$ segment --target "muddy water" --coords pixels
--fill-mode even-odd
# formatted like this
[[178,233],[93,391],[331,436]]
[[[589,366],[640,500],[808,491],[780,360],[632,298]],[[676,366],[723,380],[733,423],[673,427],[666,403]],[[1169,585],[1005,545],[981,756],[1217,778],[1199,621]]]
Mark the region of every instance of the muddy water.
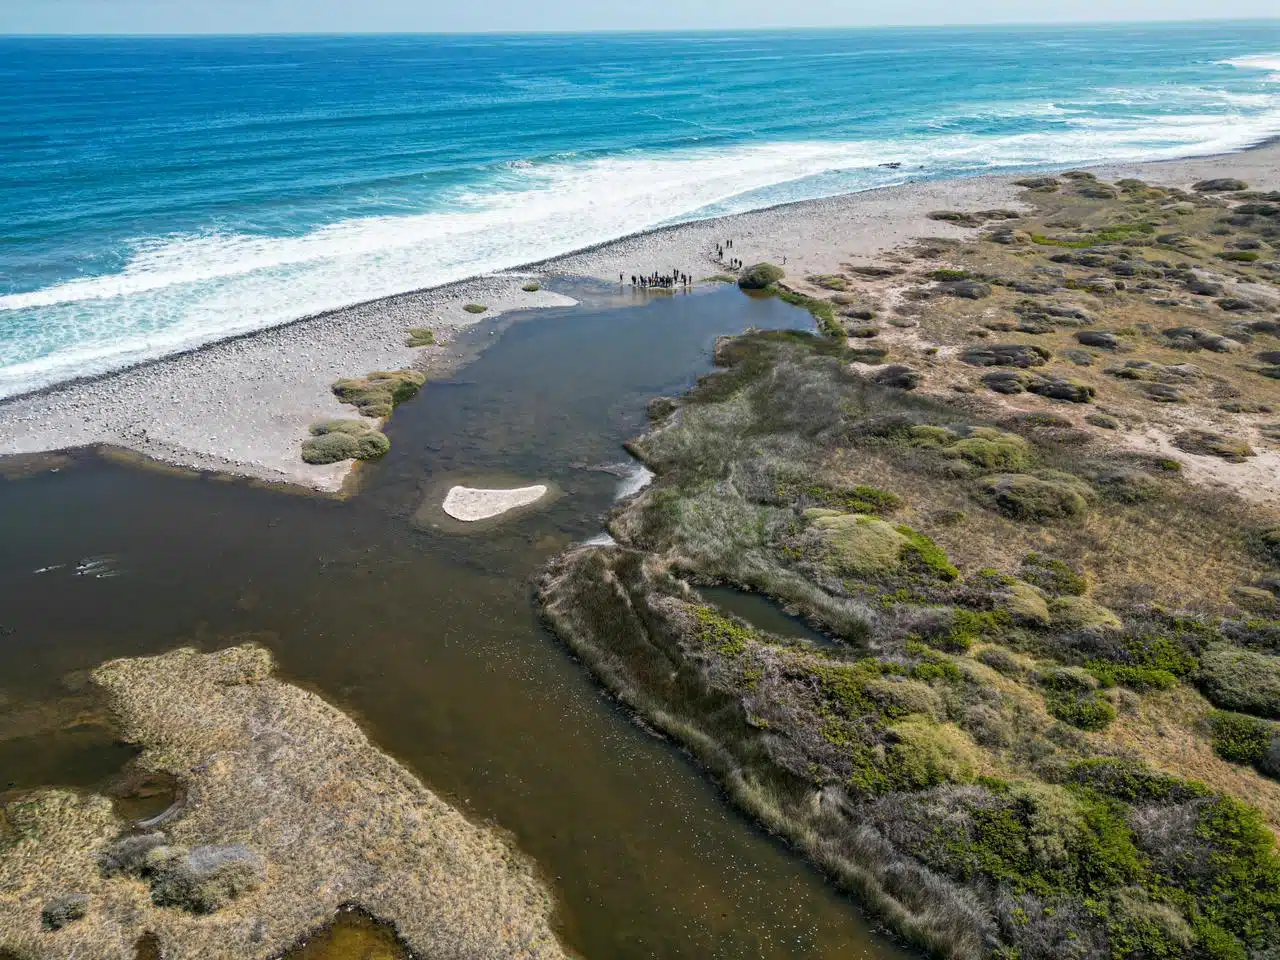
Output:
[[[598,534],[621,479],[612,472],[585,468],[626,463],[620,442],[642,430],[647,399],[681,391],[709,367],[714,336],[753,326],[808,326],[808,316],[782,304],[727,291],[662,299],[628,309],[601,303],[520,318],[450,382],[430,383],[390,424],[393,452],[365,471],[362,495],[345,503],[288,495],[234,480],[174,476],[82,455],[68,468],[0,486],[0,784],[96,784],[129,756],[95,728],[82,672],[110,657],[160,652],[182,642],[211,647],[252,634],[275,650],[286,675],[319,691],[356,717],[372,737],[470,815],[502,825],[538,861],[557,891],[565,940],[587,958],[833,958],[898,956],[870,931],[856,907],[785,849],[738,816],[678,751],[644,733],[598,691],[588,675],[539,624],[531,600],[531,579],[542,563],[571,543]],[[556,484],[559,500],[505,524],[464,534],[433,526],[421,504],[455,479],[493,474]],[[387,949],[356,925],[313,942],[309,958],[381,956]]]

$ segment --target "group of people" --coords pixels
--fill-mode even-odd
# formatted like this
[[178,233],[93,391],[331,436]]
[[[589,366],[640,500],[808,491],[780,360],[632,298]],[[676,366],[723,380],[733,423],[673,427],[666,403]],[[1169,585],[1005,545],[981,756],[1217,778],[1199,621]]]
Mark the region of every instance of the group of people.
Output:
[[[660,288],[670,289],[678,287],[690,287],[694,281],[691,275],[674,268],[669,274],[663,274],[656,271],[648,275],[631,275],[630,279],[632,287],[645,289],[654,288]],[[625,283],[625,276],[620,272],[619,277],[620,286]]]
[[[647,275],[630,275],[631,287],[639,289],[663,289],[688,288],[694,284],[693,276],[674,267],[669,273],[653,272]],[[725,252],[733,249],[733,239],[727,239],[716,244],[716,258],[718,262],[725,263]],[[744,265],[742,259],[730,257],[727,265],[732,269],[741,269]],[[626,274],[619,272],[619,286],[625,285],[627,279]]]

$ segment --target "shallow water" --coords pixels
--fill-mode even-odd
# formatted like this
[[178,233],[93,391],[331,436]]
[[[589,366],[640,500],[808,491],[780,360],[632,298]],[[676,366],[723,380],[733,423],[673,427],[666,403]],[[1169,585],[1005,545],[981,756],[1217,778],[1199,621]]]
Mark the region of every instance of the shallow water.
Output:
[[836,643],[832,639],[811,627],[801,618],[789,613],[768,597],[730,587],[714,586],[700,588],[699,592],[705,600],[742,619],[756,628],[779,636],[809,641],[824,646]]
[[[355,716],[372,737],[470,815],[505,827],[544,870],[562,904],[560,918],[565,941],[588,958],[764,958],[889,957],[901,954],[872,933],[857,908],[794,855],[739,816],[680,752],[634,725],[539,623],[530,596],[538,568],[568,544],[599,534],[620,482],[616,474],[582,468],[627,460],[619,444],[643,429],[647,399],[681,391],[708,368],[715,335],[749,327],[809,326],[809,316],[784,304],[722,292],[662,298],[632,310],[585,306],[520,318],[451,383],[432,383],[389,424],[393,452],[366,470],[362,495],[344,503],[290,495],[226,479],[182,477],[81,456],[71,468],[0,485],[0,745],[6,781],[90,784],[123,758],[103,735],[96,750],[78,743],[52,762],[31,746],[70,721],[86,724],[82,672],[109,657],[158,652],[189,641],[211,648],[252,634],[275,650],[285,675],[314,688]],[[564,492],[549,508],[464,535],[412,521],[421,501],[468,472],[550,480]],[[345,927],[306,955],[327,960],[380,955],[377,941]]]

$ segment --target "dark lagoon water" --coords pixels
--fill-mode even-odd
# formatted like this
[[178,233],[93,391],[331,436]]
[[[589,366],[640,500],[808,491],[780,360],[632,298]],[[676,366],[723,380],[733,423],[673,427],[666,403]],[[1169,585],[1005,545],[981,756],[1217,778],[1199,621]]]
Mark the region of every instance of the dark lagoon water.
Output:
[[[365,471],[362,494],[346,503],[293,495],[243,482],[135,467],[85,452],[61,471],[0,483],[0,787],[58,784],[101,787],[131,756],[102,725],[84,691],[85,672],[107,658],[160,652],[186,642],[213,649],[251,634],[274,650],[285,676],[319,691],[356,717],[373,738],[469,815],[507,828],[542,867],[560,899],[563,938],[587,958],[888,958],[902,954],[873,933],[857,907],[793,854],[738,815],[680,752],[635,726],[537,621],[531,581],[542,564],[570,544],[600,533],[621,479],[583,466],[626,462],[620,443],[644,429],[647,399],[681,391],[709,367],[715,336],[749,327],[809,326],[808,315],[778,302],[723,291],[661,299],[630,309],[601,304],[520,317],[453,381],[430,384],[391,421],[392,453]],[[465,534],[432,527],[433,505],[453,478],[486,473],[555,483],[562,494],[548,509]],[[355,919],[308,947],[308,960],[393,956],[374,926]]]

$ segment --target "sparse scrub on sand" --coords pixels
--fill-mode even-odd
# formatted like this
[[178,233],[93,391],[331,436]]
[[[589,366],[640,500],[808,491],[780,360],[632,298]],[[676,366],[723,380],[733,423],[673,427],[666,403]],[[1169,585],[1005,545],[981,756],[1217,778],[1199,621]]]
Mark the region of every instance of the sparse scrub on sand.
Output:
[[807,277],[808,282],[827,290],[841,292],[848,289],[848,280],[844,277],[836,274],[834,275],[819,275]]
[[[1155,457],[1116,459],[1065,418],[1047,411],[985,419],[977,410],[886,387],[854,371],[846,341],[777,331],[719,341],[715,355],[723,371],[703,380],[629,449],[657,473],[655,482],[610,519],[617,546],[574,549],[549,565],[538,590],[549,623],[616,696],[694,754],[744,810],[787,839],[918,946],[939,957],[1055,958],[1261,956],[1280,948],[1280,864],[1272,835],[1250,802],[1280,813],[1280,785],[1220,759],[1233,751],[1262,773],[1280,766],[1280,744],[1260,731],[1280,707],[1280,626],[1232,618],[1232,587],[1252,580],[1272,555],[1258,531],[1271,529],[1240,503],[1202,493],[1163,470]],[[827,644],[777,637],[706,604],[690,585],[710,580],[762,592],[803,615],[832,639]],[[1176,775],[1157,729],[1194,743],[1204,783]],[[1234,715],[1238,729],[1206,720],[1213,709],[1197,690]]]

